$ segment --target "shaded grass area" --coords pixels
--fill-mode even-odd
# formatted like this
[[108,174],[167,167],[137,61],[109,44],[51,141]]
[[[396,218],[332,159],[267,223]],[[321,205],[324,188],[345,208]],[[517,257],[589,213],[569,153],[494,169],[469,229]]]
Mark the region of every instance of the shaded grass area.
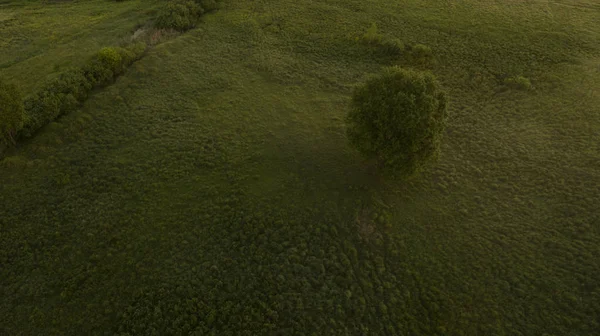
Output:
[[153,0],[147,1],[136,0],[120,1],[91,0],[81,1],[43,1],[8,1],[0,4],[0,64],[0,75],[7,80],[20,86],[26,95],[36,90],[48,76],[58,73],[71,66],[80,66],[100,48],[129,41],[136,28],[145,24],[152,18],[158,2]]
[[[600,152],[599,75],[600,49],[591,42],[600,35],[592,1],[565,1],[556,3],[473,1],[460,5],[417,1],[364,3],[359,1],[302,1],[229,2],[221,12],[203,18],[199,28],[158,46],[112,86],[94,95],[80,111],[63,117],[0,163],[0,325],[4,334],[190,334],[241,335],[267,334],[414,335],[588,335],[598,331],[600,307],[600,221]],[[440,161],[420,177],[404,182],[383,181],[370,174],[347,144],[343,122],[352,86],[384,65],[404,61],[377,56],[356,41],[374,21],[387,37],[430,46],[438,59],[431,67],[449,92],[452,115]],[[505,75],[531,78],[532,91],[511,90],[502,85]]]

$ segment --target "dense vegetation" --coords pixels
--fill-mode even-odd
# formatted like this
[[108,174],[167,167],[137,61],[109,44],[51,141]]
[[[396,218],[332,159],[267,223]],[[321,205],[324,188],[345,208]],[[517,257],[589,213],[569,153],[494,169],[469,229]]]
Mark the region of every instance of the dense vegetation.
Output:
[[[596,335],[600,327],[600,210],[600,149],[599,9],[594,1],[527,2],[473,1],[254,0],[225,2],[220,11],[202,16],[194,28],[151,49],[112,84],[91,92],[80,107],[45,126],[36,136],[10,149],[0,163],[0,335],[264,335]],[[345,121],[354,88],[389,65],[432,71],[448,94],[449,117],[439,160],[410,181],[393,181],[371,175],[348,143]],[[120,45],[114,39],[129,38],[159,12],[162,2],[88,0],[51,3],[12,1],[0,3],[0,75],[28,95],[40,88],[39,79],[56,76],[69,67],[80,68],[103,47]],[[382,44],[361,41],[375,22]],[[46,33],[54,31],[56,42],[51,49]],[[168,31],[148,34],[153,39]],[[63,57],[58,71],[52,66]]]
[[125,69],[141,57],[146,48],[145,43],[141,42],[132,45],[127,48],[116,48],[104,47],[81,68],[70,68],[45,84],[40,91],[26,99],[23,104],[26,123],[22,123],[22,128],[15,129],[25,136],[30,137],[43,127],[63,115],[77,110],[86,99],[93,88],[103,87],[113,82],[116,77],[124,73]]
[[352,97],[352,106],[347,117],[349,139],[351,144],[368,158],[374,160],[381,171],[390,172],[397,176],[410,176],[420,170],[426,162],[438,157],[442,137],[447,119],[447,99],[445,93],[439,89],[439,85],[432,74],[403,69],[399,67],[385,68],[381,74],[368,80],[365,84],[356,88]]

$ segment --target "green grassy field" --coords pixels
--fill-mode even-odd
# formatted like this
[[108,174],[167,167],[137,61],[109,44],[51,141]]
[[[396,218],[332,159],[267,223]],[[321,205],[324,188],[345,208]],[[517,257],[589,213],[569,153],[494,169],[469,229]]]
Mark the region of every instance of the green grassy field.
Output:
[[[204,16],[199,27],[154,48],[113,85],[95,93],[81,109],[47,126],[39,135],[11,150],[0,164],[0,335],[597,335],[600,329],[600,7],[592,0],[530,1],[388,1],[327,0],[229,1],[216,13]],[[356,41],[375,22],[383,35],[432,47],[437,62],[429,67],[449,92],[451,117],[439,161],[421,175],[407,181],[388,181],[370,173],[357,153],[348,146],[344,122],[352,87],[394,60],[378,56]],[[9,64],[2,53],[0,74],[10,79],[35,78],[22,63]],[[104,7],[106,17],[126,18],[138,4],[137,0]],[[505,77],[527,76],[533,89],[524,92],[504,87]],[[54,60],[69,60],[59,48],[35,65],[49,73]],[[38,5],[10,7],[16,17]],[[75,10],[94,1],[55,5]],[[72,45],[95,43],[82,34]],[[0,36],[4,36],[19,26],[1,26]],[[40,36],[33,23],[31,36]]]

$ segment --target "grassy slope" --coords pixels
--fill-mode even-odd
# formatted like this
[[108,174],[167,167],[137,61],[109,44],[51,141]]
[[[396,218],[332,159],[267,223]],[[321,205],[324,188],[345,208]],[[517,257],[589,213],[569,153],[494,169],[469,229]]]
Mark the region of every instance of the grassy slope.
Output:
[[[599,63],[597,9],[592,1],[530,2],[471,1],[460,4],[414,1],[299,1],[237,2],[206,18],[200,28],[158,47],[109,88],[90,99],[81,112],[67,116],[5,159],[0,174],[0,265],[0,330],[7,334],[99,334],[106,330],[140,334],[209,333],[224,335],[280,333],[287,334],[591,335],[598,331],[600,308],[600,212],[600,167]],[[351,41],[375,20],[386,35],[432,46],[440,60],[434,69],[452,96],[452,118],[440,162],[418,179],[401,183],[383,182],[369,175],[345,142],[343,120],[351,87],[384,64]],[[529,75],[536,89],[532,92],[500,91],[498,81],[505,75]]]
[[135,27],[146,23],[151,17],[149,12],[157,1],[130,0],[119,2],[103,0],[86,0],[84,1],[10,1],[0,3],[0,64],[0,76],[20,86],[25,93],[30,93],[37,88],[46,77],[72,66],[81,65],[85,60],[102,47],[116,45],[130,37]]

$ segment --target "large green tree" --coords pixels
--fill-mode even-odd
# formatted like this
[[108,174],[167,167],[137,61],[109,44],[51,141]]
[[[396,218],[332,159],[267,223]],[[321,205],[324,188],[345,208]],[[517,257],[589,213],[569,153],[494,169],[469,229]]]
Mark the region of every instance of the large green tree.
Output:
[[371,78],[353,91],[352,105],[347,118],[348,128],[347,133],[351,144],[367,158],[375,161],[380,169],[387,173],[402,177],[411,175],[420,170],[425,163],[437,157],[439,153],[440,144],[447,118],[447,101],[445,93],[441,91],[435,77],[430,73],[403,69],[399,67],[384,68],[382,73]]

